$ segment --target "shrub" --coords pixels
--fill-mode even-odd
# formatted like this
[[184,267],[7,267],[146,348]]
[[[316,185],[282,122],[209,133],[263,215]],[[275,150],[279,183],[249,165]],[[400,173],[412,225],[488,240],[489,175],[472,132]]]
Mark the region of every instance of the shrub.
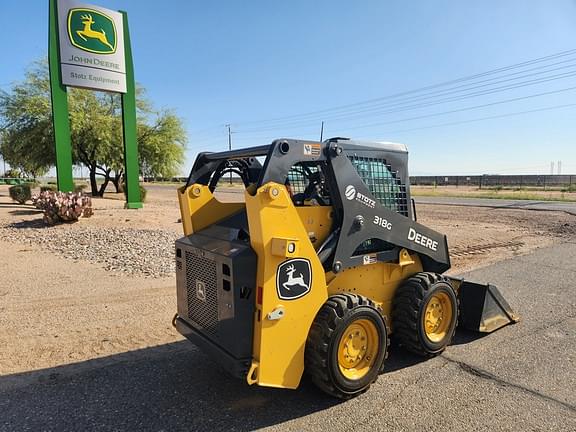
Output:
[[12,199],[20,204],[25,204],[25,202],[32,199],[30,186],[26,184],[13,186],[9,188],[9,194]]
[[12,168],[5,171],[4,176],[4,177],[11,178],[19,178],[21,177],[21,173],[18,169]]
[[[147,193],[147,189],[144,186],[140,185],[139,184],[141,199],[142,202],[145,202]],[[127,193],[126,190],[126,185],[124,184],[122,184],[122,188],[121,188],[125,195],[125,197]]]
[[39,183],[35,180],[30,180],[23,183],[24,185],[28,185],[31,189],[39,186]]
[[32,198],[35,207],[44,211],[44,222],[50,225],[61,222],[71,222],[76,221],[81,217],[90,217],[93,213],[90,197],[81,193],[66,193],[60,192],[44,191]]
[[87,184],[85,183],[74,183],[74,192],[75,192],[79,193],[84,191],[85,188],[87,188]]
[[141,197],[141,201],[144,202],[146,201],[147,190],[144,186],[140,185],[139,185]]
[[40,191],[43,192],[57,192],[57,187],[58,186],[49,184],[47,185],[41,185],[40,187]]

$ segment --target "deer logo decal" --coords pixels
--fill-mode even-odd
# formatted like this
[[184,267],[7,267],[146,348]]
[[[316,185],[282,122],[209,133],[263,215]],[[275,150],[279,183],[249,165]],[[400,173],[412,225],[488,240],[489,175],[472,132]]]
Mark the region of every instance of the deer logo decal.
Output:
[[71,9],[68,15],[68,33],[70,41],[74,46],[85,51],[100,54],[111,54],[116,51],[117,39],[116,28],[113,19],[101,12],[91,9],[78,8]]
[[279,298],[286,300],[290,300],[299,298],[307,294],[311,288],[311,269],[310,262],[306,259],[300,258],[296,258],[283,262],[278,268],[276,274],[276,279],[277,291]]

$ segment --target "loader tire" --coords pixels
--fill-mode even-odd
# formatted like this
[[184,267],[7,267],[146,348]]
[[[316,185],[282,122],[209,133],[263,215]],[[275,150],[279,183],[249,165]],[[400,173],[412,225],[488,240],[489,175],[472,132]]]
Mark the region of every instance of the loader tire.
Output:
[[392,313],[392,325],[395,337],[401,345],[410,351],[423,356],[434,356],[440,354],[450,343],[454,335],[458,319],[458,301],[455,293],[449,282],[443,276],[433,273],[420,272],[405,280],[398,289],[394,297]]
[[370,300],[362,296],[350,294],[340,294],[329,297],[317,314],[310,330],[305,349],[305,368],[307,373],[319,388],[330,395],[343,399],[348,399],[365,391],[377,378],[383,367],[389,343],[385,321]]

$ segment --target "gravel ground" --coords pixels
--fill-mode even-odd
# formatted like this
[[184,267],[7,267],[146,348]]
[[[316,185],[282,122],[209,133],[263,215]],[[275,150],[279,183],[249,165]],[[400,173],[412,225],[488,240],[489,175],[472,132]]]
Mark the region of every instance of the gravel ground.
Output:
[[105,270],[122,272],[128,274],[139,274],[149,277],[157,277],[172,276],[175,270],[174,265],[174,242],[178,236],[173,232],[157,229],[119,228],[106,227],[105,229],[82,225],[82,223],[60,225],[49,227],[44,226],[42,222],[32,221],[0,225],[0,240],[38,246],[49,251],[58,253],[66,258],[74,260],[84,260],[102,265]]

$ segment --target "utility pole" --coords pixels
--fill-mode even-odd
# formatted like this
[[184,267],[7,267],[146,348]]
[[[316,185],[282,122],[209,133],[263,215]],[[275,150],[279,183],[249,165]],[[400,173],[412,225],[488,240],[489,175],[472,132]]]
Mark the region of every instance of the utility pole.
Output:
[[562,161],[559,160],[557,163],[557,171],[558,175],[561,175],[561,167]]
[[[230,152],[232,150],[232,146],[231,135],[232,134],[231,130],[231,126],[232,125],[228,124],[226,126],[228,130],[228,148]],[[230,171],[229,184],[232,185],[232,171]]]
[[324,125],[324,121],[322,121],[321,124],[320,138],[320,142],[324,141],[323,140],[323,133]]
[[554,173],[554,161],[551,161],[550,170],[550,174],[553,175]]

